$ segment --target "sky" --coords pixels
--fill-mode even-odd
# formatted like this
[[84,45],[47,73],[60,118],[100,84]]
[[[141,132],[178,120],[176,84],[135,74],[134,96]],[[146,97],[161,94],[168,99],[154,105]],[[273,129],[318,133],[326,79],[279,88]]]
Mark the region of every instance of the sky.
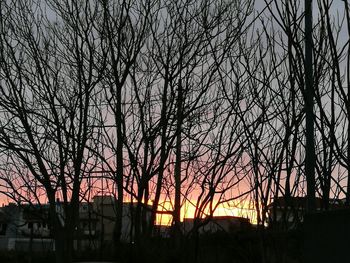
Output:
[[[215,211],[216,215],[236,215],[234,216],[240,215],[240,213],[237,209],[230,207],[226,207],[223,205],[224,206],[220,206],[216,212]],[[343,6],[344,2],[340,0],[335,0],[332,7],[332,11],[335,15],[337,12],[340,13],[344,10]],[[191,217],[192,216],[194,212],[194,208],[190,205],[185,205],[183,209],[183,215],[187,217]],[[264,1],[255,1],[255,7],[257,11],[262,10],[265,6],[265,5]],[[318,14],[316,6],[317,4],[315,0],[314,3],[314,19],[315,21]],[[5,204],[10,201],[8,200],[2,196],[0,196],[0,204]],[[343,30],[340,38],[345,40],[347,38],[347,34],[345,30]],[[161,222],[165,222],[169,219],[164,219],[165,220]],[[300,4],[302,5],[303,3],[301,0]],[[269,17],[269,13],[265,16]]]

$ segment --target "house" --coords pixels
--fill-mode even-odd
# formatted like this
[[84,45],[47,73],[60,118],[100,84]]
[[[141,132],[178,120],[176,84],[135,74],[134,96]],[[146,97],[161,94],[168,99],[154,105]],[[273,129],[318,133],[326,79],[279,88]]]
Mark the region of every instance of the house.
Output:
[[0,249],[6,249],[19,251],[28,250],[37,251],[50,250],[54,250],[54,243],[50,235],[48,220],[48,215],[46,207],[41,207],[38,205],[31,205],[33,206],[25,205],[20,207],[15,204],[11,203],[10,204],[1,208],[0,215],[1,226],[2,230],[0,236]]
[[[11,203],[8,205],[0,208],[0,249],[30,251],[46,251],[55,249],[54,241],[52,237],[50,223],[49,204],[26,204],[19,206]],[[116,199],[112,196],[105,196],[95,196],[91,202],[81,202],[79,208],[79,220],[76,226],[74,234],[74,248],[77,250],[97,249],[113,242],[113,237],[116,219]],[[134,233],[134,216],[136,209],[137,203],[125,202],[123,205],[123,210],[121,239],[124,243],[132,241]],[[62,204],[58,199],[56,206],[56,211],[64,224],[64,214]],[[151,207],[143,206],[142,209],[146,209],[146,220],[149,222],[151,218]]]
[[97,214],[93,211],[93,207],[91,203],[87,202],[82,202],[79,206],[79,221],[76,228],[74,244],[74,248],[79,251],[84,250],[89,250],[98,248],[100,244],[99,239],[101,233],[97,229],[98,222],[98,218]]
[[154,225],[153,231],[152,235],[155,237],[160,238],[170,238],[171,236],[172,226],[170,225],[164,225],[158,224],[160,225]]
[[[200,219],[200,222],[204,224],[198,228],[199,234],[208,234],[221,232],[230,233],[230,234],[239,232],[240,231],[250,229],[251,225],[250,220],[246,218],[234,216],[214,216],[207,221],[209,222],[205,222],[206,219]],[[193,229],[195,220],[194,218],[184,218],[183,225],[184,234],[189,233]]]
[[93,197],[92,208],[93,211],[96,215],[98,220],[97,221],[96,230],[100,236],[100,241],[101,245],[106,241],[113,241],[113,233],[115,224],[116,206],[115,202],[116,202],[115,198],[112,196],[103,195],[105,196],[97,196]]
[[[116,217],[116,200],[113,196],[106,195],[102,196],[94,196],[92,204],[94,213],[97,215],[98,219],[96,230],[100,232],[104,241],[109,242],[113,241],[113,234],[115,225]],[[122,230],[121,231],[121,241],[125,242],[129,242],[133,239],[134,235],[134,219],[137,203],[131,202],[124,202],[123,205]],[[142,209],[145,209],[146,215],[146,221],[149,223],[151,219],[151,206],[143,206]]]
[[15,249],[17,250],[26,251],[30,250],[35,251],[50,251],[54,250],[54,242],[52,238],[50,230],[49,215],[49,207],[47,204],[43,205],[34,204],[32,205],[23,205],[21,211],[21,218],[22,224],[18,230],[18,236],[15,242]]
[[0,249],[7,249],[8,240],[12,231],[9,230],[13,228],[11,224],[10,224],[12,220],[11,219],[11,214],[7,211],[8,209],[8,207],[1,207],[0,210]]
[[[300,223],[304,221],[304,217],[306,209],[307,201],[307,197],[292,197],[288,198],[282,197],[278,197],[268,205],[268,212],[267,223],[271,228],[290,229],[295,229]],[[335,200],[330,201],[328,208],[330,210],[336,210],[344,207],[342,200],[335,199]],[[320,198],[316,198],[316,210],[319,211],[323,210],[323,200]]]

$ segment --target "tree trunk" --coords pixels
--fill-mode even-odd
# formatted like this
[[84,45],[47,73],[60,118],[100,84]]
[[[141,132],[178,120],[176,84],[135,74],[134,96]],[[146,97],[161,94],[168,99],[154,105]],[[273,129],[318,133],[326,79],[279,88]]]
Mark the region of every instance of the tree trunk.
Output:
[[176,155],[174,175],[175,183],[175,192],[174,209],[173,218],[174,224],[173,228],[176,247],[178,249],[180,245],[181,233],[181,223],[180,219],[181,213],[181,149],[182,147],[181,134],[183,114],[182,115],[183,96],[183,92],[181,82],[179,79],[178,89],[177,108],[177,117],[176,140]]
[[138,190],[137,204],[135,214],[135,239],[136,243],[139,243],[141,234],[141,224],[142,220],[141,216],[142,204],[143,190],[141,186]]
[[74,229],[71,228],[72,224],[64,225],[63,226],[59,218],[59,214],[56,210],[55,206],[50,208],[51,216],[51,222],[53,230],[53,234],[55,243],[55,253],[56,263],[69,263],[73,262],[73,233]]
[[[348,46],[347,65],[347,84],[348,88],[347,99],[346,107],[347,111],[348,127],[348,131],[347,144],[348,142],[347,149],[347,171],[348,175],[346,195],[346,199],[345,203],[349,208],[350,204],[350,135],[349,131],[350,127],[350,52],[350,46]],[[344,1],[346,17],[347,26],[348,34],[349,40],[350,38],[350,22],[349,5],[347,1]]]
[[55,234],[55,249],[56,263],[69,263],[73,262],[73,256],[72,258],[73,248],[73,239],[71,234],[65,233],[69,231],[63,228],[62,227],[60,232]]
[[168,125],[167,121],[167,110],[168,98],[167,100],[168,92],[168,86],[169,82],[168,78],[165,78],[162,97],[162,106],[160,124],[161,122],[161,139],[160,160],[159,169],[156,187],[156,191],[153,204],[152,205],[151,217],[150,221],[150,225],[148,228],[147,235],[149,236],[152,234],[154,225],[156,218],[161,192],[162,187],[163,183],[164,169],[167,157],[167,134],[166,135]]
[[32,262],[33,246],[33,236],[34,224],[33,222],[30,230],[30,235],[29,250],[29,254],[28,263],[31,263]]
[[122,110],[121,99],[122,93],[121,95],[122,88],[118,82],[116,85],[115,99],[116,101],[115,107],[116,107],[115,119],[116,129],[117,134],[116,135],[117,139],[116,146],[116,168],[115,179],[117,186],[116,216],[116,218],[113,237],[114,241],[115,257],[118,261],[120,258],[120,244],[122,232],[123,205],[123,193],[124,189],[123,184],[123,161],[124,163],[123,156],[123,123]]

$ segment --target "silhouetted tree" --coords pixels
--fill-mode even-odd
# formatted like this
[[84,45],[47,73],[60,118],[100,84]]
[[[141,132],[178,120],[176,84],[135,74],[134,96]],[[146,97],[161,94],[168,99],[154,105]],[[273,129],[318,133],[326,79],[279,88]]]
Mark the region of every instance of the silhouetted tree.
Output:
[[0,74],[1,78],[0,99],[1,118],[0,131],[1,163],[1,179],[2,192],[19,203],[40,203],[48,201],[53,235],[55,242],[56,262],[71,262],[72,258],[73,240],[77,222],[82,181],[86,178],[91,156],[86,146],[94,147],[94,122],[97,89],[105,64],[99,40],[95,39],[95,30],[91,22],[98,14],[97,10],[88,3],[50,1],[46,4],[36,1],[1,1],[0,40]]

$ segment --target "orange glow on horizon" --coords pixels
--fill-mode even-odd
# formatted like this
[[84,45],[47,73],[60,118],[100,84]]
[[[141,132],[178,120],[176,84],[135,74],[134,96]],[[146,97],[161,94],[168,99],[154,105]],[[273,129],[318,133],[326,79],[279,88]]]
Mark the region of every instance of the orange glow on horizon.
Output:
[[[249,203],[245,201],[238,201],[238,203],[236,204],[228,202],[219,204],[215,210],[212,216],[237,216],[242,217],[249,218],[252,224],[256,224],[256,213],[254,209],[250,207]],[[172,223],[172,216],[171,214],[173,210],[173,205],[169,202],[162,202],[158,207],[158,211],[163,211],[164,213],[157,214],[156,219],[156,224],[159,225],[170,226]],[[188,201],[182,206],[181,211],[181,222],[186,218],[194,218],[195,210],[195,202],[193,199],[192,201]],[[11,201],[6,197],[0,199],[1,206],[8,205]],[[125,203],[131,200],[126,198]],[[149,202],[149,205],[152,205],[152,202]],[[207,209],[206,214],[209,214]]]
[[[235,206],[229,203],[222,203],[218,205],[213,214],[213,216],[233,216],[249,218],[252,224],[256,224],[256,214],[253,208],[249,208],[249,203],[240,200],[240,204]],[[171,204],[168,202],[162,204],[159,209],[161,211],[168,211],[170,214],[158,214],[156,218],[156,224],[161,225],[170,226],[172,222],[172,217],[171,212],[173,208]],[[181,222],[185,218],[194,218],[195,210],[195,206],[189,202],[186,202],[183,206],[181,210]],[[208,211],[207,211],[206,215],[209,214]]]

